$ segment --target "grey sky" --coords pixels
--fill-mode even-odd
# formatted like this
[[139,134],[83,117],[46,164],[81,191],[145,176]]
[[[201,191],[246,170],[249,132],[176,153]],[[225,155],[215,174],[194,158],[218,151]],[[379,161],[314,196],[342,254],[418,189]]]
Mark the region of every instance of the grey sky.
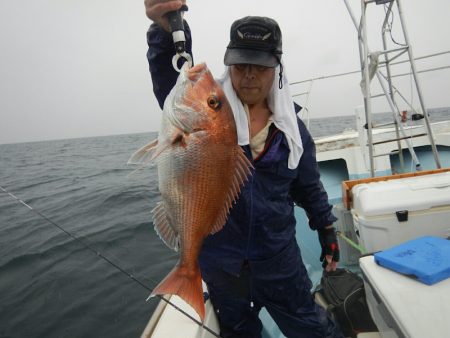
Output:
[[[1,0],[0,5],[0,143],[18,142],[152,131],[158,130],[161,112],[153,96],[146,58],[145,34],[150,22],[145,16],[143,0],[91,0],[87,1],[61,0]],[[188,2],[190,9],[185,16],[193,31],[195,61],[207,63],[215,76],[220,76],[223,71],[223,55],[228,40],[229,28],[234,19],[247,15],[271,16],[279,22],[283,33],[284,58],[290,81],[297,81],[319,76],[359,69],[356,32],[342,0],[317,0],[275,1],[255,0],[233,1],[195,0]],[[405,16],[415,56],[450,50],[450,22],[447,17],[450,12],[450,0],[403,0]],[[314,82],[309,103],[312,118],[352,114],[356,105],[361,104],[361,94],[358,86],[359,74],[343,78]],[[449,106],[450,70],[421,74],[427,107]],[[419,69],[450,64],[450,56],[446,55],[427,62],[418,62]],[[371,37],[375,37],[381,24],[374,24],[383,7],[373,5],[370,10],[370,27],[374,27]],[[394,25],[394,35],[401,41],[399,31],[400,23],[397,16]],[[359,18],[360,0],[349,0]],[[293,93],[300,93],[307,89],[306,85],[292,87]],[[377,50],[379,43],[372,38],[371,49]],[[403,80],[405,88],[409,88],[409,77]],[[384,105],[378,105],[379,110],[386,110]],[[301,96],[297,102],[302,103],[305,98]]]

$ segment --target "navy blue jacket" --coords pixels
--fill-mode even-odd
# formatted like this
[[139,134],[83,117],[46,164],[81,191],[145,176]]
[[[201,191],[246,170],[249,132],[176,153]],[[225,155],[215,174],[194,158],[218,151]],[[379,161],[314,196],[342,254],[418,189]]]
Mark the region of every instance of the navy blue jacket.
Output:
[[[238,275],[244,261],[259,261],[266,260],[276,255],[294,241],[296,221],[294,214],[294,203],[304,208],[308,216],[311,229],[316,230],[332,224],[336,219],[332,214],[327,194],[321,182],[315,155],[315,143],[302,121],[298,119],[298,125],[304,148],[304,152],[296,169],[292,170],[288,168],[289,148],[284,134],[272,124],[266,143],[266,151],[254,160],[248,145],[243,147],[247,156],[252,162],[255,168],[248,182],[243,186],[237,203],[233,205],[227,222],[222,230],[206,238],[200,256],[200,263],[202,270],[212,267],[219,267],[230,273]],[[171,35],[153,23],[147,34],[147,40],[149,47],[147,55],[155,94],[161,108],[167,95],[175,84],[178,74],[173,68],[171,61],[175,52]],[[192,42],[189,28],[186,22],[187,51],[192,55]]]

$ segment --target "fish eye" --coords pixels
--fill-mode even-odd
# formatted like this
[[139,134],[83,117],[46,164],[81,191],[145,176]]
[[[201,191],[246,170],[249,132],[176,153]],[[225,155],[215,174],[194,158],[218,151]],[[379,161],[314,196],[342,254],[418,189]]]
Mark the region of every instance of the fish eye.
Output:
[[216,110],[220,109],[221,103],[217,96],[215,95],[211,95],[207,100],[208,106],[213,109]]

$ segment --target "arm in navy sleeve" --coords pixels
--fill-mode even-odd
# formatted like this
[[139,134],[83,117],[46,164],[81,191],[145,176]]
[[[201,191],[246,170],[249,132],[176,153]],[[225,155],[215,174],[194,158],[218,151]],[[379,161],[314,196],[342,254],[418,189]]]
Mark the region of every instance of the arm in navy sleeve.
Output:
[[311,229],[315,230],[323,228],[334,223],[337,219],[331,212],[332,208],[328,201],[328,196],[320,179],[320,175],[316,158],[315,144],[313,139],[303,122],[298,118],[299,128],[304,150],[298,166],[298,175],[291,188],[291,195],[295,203],[304,209],[308,217]]
[[[165,99],[175,84],[179,73],[172,67],[172,59],[175,54],[175,50],[172,35],[157,25],[153,23],[150,27],[147,33],[147,42],[148,46],[147,59],[149,63],[149,68],[151,75],[153,86],[153,90],[161,109],[163,106]],[[192,55],[192,42],[190,29],[186,21],[184,21],[186,40],[186,52]]]

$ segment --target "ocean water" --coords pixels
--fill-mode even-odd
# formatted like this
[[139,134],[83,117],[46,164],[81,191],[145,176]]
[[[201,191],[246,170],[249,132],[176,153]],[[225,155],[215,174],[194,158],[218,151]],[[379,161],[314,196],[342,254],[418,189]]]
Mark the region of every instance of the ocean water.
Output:
[[[21,199],[53,222],[78,237],[86,244],[143,283],[145,287],[130,278],[61,230],[0,190],[0,338],[43,337],[47,338],[60,337],[139,337],[157,304],[158,298],[145,302],[150,290],[167,274],[177,261],[177,254],[168,249],[154,232],[150,213],[159,198],[155,168],[151,167],[129,176],[135,168],[126,165],[129,155],[155,137],[156,133],[139,134],[0,145],[0,185]],[[311,120],[311,133],[316,137],[339,133],[356,124],[353,116]],[[450,109],[436,109],[431,112],[431,120],[436,121],[450,118]]]

